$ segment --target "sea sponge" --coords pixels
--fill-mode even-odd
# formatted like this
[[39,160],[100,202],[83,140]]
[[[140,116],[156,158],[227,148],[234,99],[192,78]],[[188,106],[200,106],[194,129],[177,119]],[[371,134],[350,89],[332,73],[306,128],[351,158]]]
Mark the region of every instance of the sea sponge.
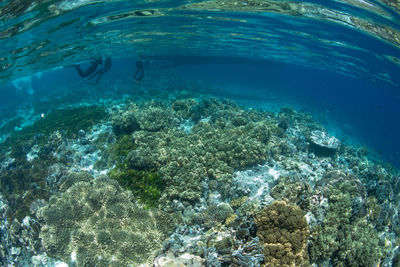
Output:
[[284,201],[274,201],[273,203],[264,208],[261,212],[256,215],[255,220],[257,230],[257,234],[263,246],[263,253],[265,256],[265,266],[308,266],[307,242],[309,235],[308,225],[305,216],[305,212],[297,206],[288,204]]
[[170,215],[157,210],[144,210],[136,204],[131,192],[124,190],[117,182],[106,177],[100,177],[89,182],[85,181],[77,182],[66,191],[50,198],[49,204],[38,211],[38,218],[44,223],[40,233],[42,244],[50,256],[60,258],[67,263],[71,261],[71,255],[76,254],[76,266],[107,266],[116,265],[123,266],[132,265],[136,266],[147,261],[157,249],[161,248],[164,240],[175,226],[176,220]]

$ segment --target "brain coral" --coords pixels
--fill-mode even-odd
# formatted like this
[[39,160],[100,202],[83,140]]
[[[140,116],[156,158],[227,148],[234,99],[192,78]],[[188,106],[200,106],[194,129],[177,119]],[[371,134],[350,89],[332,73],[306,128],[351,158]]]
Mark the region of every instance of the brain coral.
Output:
[[255,221],[257,229],[257,234],[263,246],[263,252],[265,256],[265,266],[308,266],[307,242],[309,234],[308,225],[305,216],[305,212],[295,205],[290,205],[283,201],[275,201],[266,207],[255,217]]
[[174,226],[175,221],[170,215],[154,210],[144,210],[134,203],[134,199],[131,193],[121,188],[116,181],[103,177],[89,181],[81,181],[76,183],[63,193],[51,197],[48,205],[39,210],[38,218],[44,222],[40,235],[44,247],[50,256],[61,258],[64,262],[69,262],[75,258],[77,266],[124,266],[131,265],[136,266],[147,261],[154,251],[161,248],[162,243]]

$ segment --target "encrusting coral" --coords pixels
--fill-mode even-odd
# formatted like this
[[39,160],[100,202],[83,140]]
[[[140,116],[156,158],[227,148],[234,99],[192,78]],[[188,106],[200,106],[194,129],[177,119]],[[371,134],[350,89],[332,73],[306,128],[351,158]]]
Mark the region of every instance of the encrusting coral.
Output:
[[265,207],[261,212],[256,215],[255,220],[257,230],[257,234],[263,247],[263,253],[265,256],[265,266],[308,266],[307,242],[309,235],[308,225],[305,216],[305,212],[298,207],[297,206],[288,204],[284,201],[274,201],[273,203]]

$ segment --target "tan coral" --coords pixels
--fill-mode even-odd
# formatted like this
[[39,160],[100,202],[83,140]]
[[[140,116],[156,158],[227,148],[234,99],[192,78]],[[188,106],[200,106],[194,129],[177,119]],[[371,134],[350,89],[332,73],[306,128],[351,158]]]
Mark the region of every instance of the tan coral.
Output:
[[307,250],[307,242],[309,235],[308,225],[305,216],[305,212],[297,206],[288,204],[284,201],[276,201],[266,207],[255,217],[255,221],[257,228],[257,234],[263,246],[263,253],[265,256],[265,266],[309,266]]

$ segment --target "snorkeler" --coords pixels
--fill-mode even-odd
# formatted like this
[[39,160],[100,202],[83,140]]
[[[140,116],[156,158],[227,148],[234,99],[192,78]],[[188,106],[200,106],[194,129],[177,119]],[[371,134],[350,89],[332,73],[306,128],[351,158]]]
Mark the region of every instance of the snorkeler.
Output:
[[95,83],[97,85],[99,81],[103,74],[107,72],[111,67],[112,65],[112,61],[111,57],[106,57],[104,61],[101,57],[98,57],[90,61],[90,65],[91,64],[89,68],[83,71],[80,66],[81,65],[73,65],[76,69],[79,75],[83,78],[87,78],[87,80],[91,80],[92,79],[96,76],[98,76]]
[[136,72],[133,76],[136,82],[136,83],[140,83],[144,76],[144,57],[141,55],[139,55],[139,57],[136,62]]
[[89,76],[94,73],[97,69],[98,66],[102,64],[102,58],[100,57],[96,57],[98,58],[95,58],[90,61],[90,65],[86,70],[82,70],[79,64],[75,65],[72,65],[77,71],[79,75],[83,78],[85,78]]
[[104,64],[101,64],[97,71],[90,77],[89,76],[89,80],[98,75],[98,76],[95,83],[97,85],[99,81],[103,74],[107,72],[111,67],[112,66],[112,62],[111,57],[107,57],[104,61],[103,59]]

